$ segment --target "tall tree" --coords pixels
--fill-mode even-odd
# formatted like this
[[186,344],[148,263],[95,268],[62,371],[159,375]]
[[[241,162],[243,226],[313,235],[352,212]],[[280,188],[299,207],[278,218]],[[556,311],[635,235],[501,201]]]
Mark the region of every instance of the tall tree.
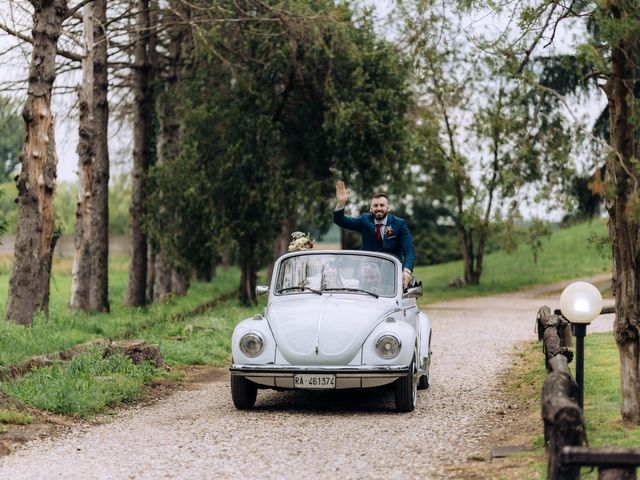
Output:
[[[532,16],[532,10],[522,11],[520,17],[526,32],[536,32],[531,35],[523,35],[524,42],[517,42],[511,51],[520,64],[514,72],[526,75],[526,67],[535,56],[536,48],[542,42],[553,43],[559,22],[565,19],[585,18],[584,41],[577,47],[574,65],[582,81],[595,80],[606,94],[610,141],[603,149],[606,155],[606,168],[604,188],[606,209],[609,215],[608,229],[612,247],[613,261],[612,290],[615,297],[616,318],[614,324],[614,333],[620,357],[621,387],[621,415],[624,420],[640,424],[640,304],[640,207],[640,171],[637,160],[639,154],[640,106],[637,93],[640,82],[640,70],[638,62],[640,56],[640,12],[635,1],[615,0],[611,2],[585,2],[573,8],[554,3],[542,3]],[[606,132],[602,115],[595,126],[596,133]],[[554,96],[559,97],[558,91],[548,91]]]
[[137,8],[135,42],[135,64],[133,69],[134,113],[133,139],[134,145],[132,179],[132,194],[130,210],[130,252],[129,279],[125,296],[125,303],[130,306],[142,306],[146,304],[147,261],[148,240],[144,225],[147,197],[147,174],[152,162],[153,122],[153,64],[155,44],[154,39],[155,35],[149,0],[137,0]]
[[94,148],[95,153],[91,175],[91,226],[90,231],[91,251],[91,268],[89,294],[89,306],[91,310],[104,312],[109,310],[108,285],[109,210],[109,171],[110,167],[108,141],[109,119],[107,53],[107,0],[93,0],[94,23],[93,28],[94,51],[93,60],[93,92]]
[[608,45],[606,52],[609,61],[606,83],[602,86],[607,96],[610,118],[610,144],[613,150],[607,160],[605,183],[606,198],[605,203],[609,216],[608,230],[611,241],[613,257],[613,268],[612,289],[615,297],[616,315],[614,332],[620,358],[621,378],[621,413],[623,419],[640,425],[640,206],[640,170],[637,160],[640,155],[639,140],[640,128],[640,102],[633,92],[640,79],[640,34],[640,13],[635,2],[614,0],[603,4],[603,9],[595,15],[601,23],[601,33]]
[[108,201],[109,160],[108,147],[108,129],[109,113],[107,95],[108,88],[106,19],[106,0],[95,0],[83,7],[85,38],[85,56],[83,60],[83,80],[79,92],[79,117],[78,169],[79,181],[76,220],[74,261],[72,271],[72,285],[70,307],[82,310],[108,311],[108,224],[109,220]]
[[[355,19],[346,6],[330,7],[324,2],[294,2],[286,12],[258,2],[237,2],[233,9],[225,12],[229,20],[219,19],[204,36],[207,44],[196,43],[188,64],[193,77],[185,84],[185,99],[181,111],[185,119],[185,138],[180,156],[181,165],[170,165],[171,171],[192,172],[190,186],[183,197],[194,200],[192,212],[203,203],[207,206],[205,219],[189,230],[192,238],[211,239],[234,247],[242,272],[240,295],[244,302],[254,302],[256,271],[271,255],[268,247],[282,229],[283,218],[290,228],[303,221],[330,221],[329,204],[332,200],[336,172],[343,174],[357,188],[372,190],[390,179],[408,159],[404,154],[409,135],[407,112],[411,104],[406,68],[400,57],[389,44],[377,40],[368,19]],[[157,178],[167,178],[167,168],[158,168]],[[179,190],[165,185],[163,195]],[[170,201],[170,205],[185,207],[181,201]],[[233,21],[252,17],[251,21]]]
[[[621,415],[624,420],[640,424],[640,308],[640,234],[640,168],[637,161],[639,155],[640,107],[638,96],[640,81],[640,12],[636,1],[614,0],[610,2],[579,2],[568,5],[555,2],[541,2],[537,5],[523,7],[518,11],[521,30],[509,47],[502,50],[512,63],[514,77],[531,82],[531,65],[543,46],[552,44],[561,28],[560,23],[566,19],[584,21],[583,42],[577,46],[572,68],[581,81],[595,80],[606,94],[609,123],[610,144],[601,146],[606,156],[606,169],[604,186],[605,206],[609,215],[608,229],[612,247],[613,261],[612,290],[615,297],[616,318],[614,324],[614,333],[620,357],[621,397]],[[560,89],[553,89],[539,84],[535,86],[548,97],[559,99],[559,104],[566,107],[567,103]],[[601,115],[595,126],[596,133],[604,133],[607,129],[602,120],[607,115]],[[574,118],[576,128],[583,130],[583,126]]]
[[[509,63],[482,52],[472,51],[460,41],[460,18],[453,12],[454,4],[447,5],[452,11],[443,16],[439,14],[440,5],[428,0],[404,3],[400,10],[404,40],[411,49],[416,71],[416,84],[423,106],[421,110],[435,116],[438,126],[424,145],[429,148],[430,163],[440,164],[440,169],[449,175],[444,184],[450,193],[444,197],[457,228],[466,284],[480,284],[486,246],[493,227],[500,218],[518,213],[518,202],[536,201],[527,197],[523,187],[533,185],[545,192],[558,185],[548,179],[563,180],[569,170],[570,132],[562,115],[538,101],[540,96],[528,86],[515,81],[511,76]],[[433,123],[429,117],[421,121],[428,126]],[[534,229],[541,234],[546,230]],[[472,96],[476,101],[468,102]]]
[[[182,51],[188,32],[182,20],[190,16],[183,2],[171,1],[161,22],[166,26],[166,56],[162,70],[157,73],[161,80],[156,104],[158,123],[157,150],[157,163],[159,167],[172,164],[179,156],[180,151],[181,133],[180,117],[178,111],[180,75],[184,73],[184,57]],[[180,222],[181,213],[166,204],[172,200],[169,194],[164,194],[159,184],[155,184],[156,206],[158,210],[152,214],[158,221],[156,235],[151,234],[155,247],[153,292],[151,296],[155,302],[172,293],[185,294],[188,287],[190,267],[183,262],[179,262],[171,253],[177,227]]]
[[19,214],[15,247],[15,256],[9,286],[8,302],[4,317],[19,324],[30,325],[37,310],[41,309],[47,314],[51,261],[56,238],[54,231],[53,200],[55,191],[57,158],[55,150],[54,120],[51,108],[51,98],[53,83],[56,77],[56,63],[57,42],[62,30],[62,23],[74,9],[69,10],[67,0],[33,0],[33,48],[29,76],[27,99],[23,113],[25,124],[25,140],[21,156],[22,169],[17,179]]
[[82,63],[82,82],[78,89],[79,104],[79,139],[77,147],[78,159],[78,183],[75,234],[74,239],[75,250],[72,271],[72,279],[70,305],[71,309],[89,310],[89,293],[91,277],[91,226],[92,202],[91,189],[95,151],[95,136],[93,98],[94,78],[94,14],[93,4],[89,3],[83,7],[83,14],[85,41],[85,53]]

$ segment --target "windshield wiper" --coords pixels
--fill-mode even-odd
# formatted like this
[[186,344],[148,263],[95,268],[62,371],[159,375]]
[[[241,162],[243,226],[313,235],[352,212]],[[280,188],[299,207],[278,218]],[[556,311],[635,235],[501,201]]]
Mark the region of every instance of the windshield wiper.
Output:
[[293,287],[288,287],[278,290],[277,293],[282,293],[288,291],[295,290],[299,290],[303,291],[307,290],[322,296],[322,292],[305,286],[291,286]]
[[369,291],[357,288],[341,287],[334,287],[332,288],[325,288],[321,291],[341,291],[358,292],[365,293],[379,299],[379,295]]

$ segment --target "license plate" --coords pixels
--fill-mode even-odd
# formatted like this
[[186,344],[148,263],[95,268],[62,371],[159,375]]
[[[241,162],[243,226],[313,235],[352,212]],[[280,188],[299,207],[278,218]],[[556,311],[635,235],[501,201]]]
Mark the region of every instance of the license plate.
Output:
[[294,385],[296,388],[307,389],[331,389],[335,388],[335,375],[331,374],[299,374],[294,376]]

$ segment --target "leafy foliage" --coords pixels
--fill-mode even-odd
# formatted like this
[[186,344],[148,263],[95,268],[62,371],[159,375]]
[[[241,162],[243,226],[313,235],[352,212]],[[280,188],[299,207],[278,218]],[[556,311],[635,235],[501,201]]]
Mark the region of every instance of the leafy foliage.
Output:
[[[295,222],[325,226],[331,218],[327,213],[337,173],[352,179],[354,188],[369,189],[394,177],[406,162],[405,145],[409,141],[407,112],[411,104],[406,64],[390,45],[377,39],[367,18],[355,19],[345,5],[335,7],[322,2],[289,1],[286,12],[239,1],[226,13],[232,18],[246,18],[248,5],[256,21],[220,22],[207,26],[206,34],[193,43],[187,66],[189,73],[182,81],[181,116],[184,134],[180,155],[172,162],[157,166],[153,171],[155,213],[148,222],[153,238],[166,243],[175,265],[196,268],[224,246],[233,247],[242,268],[245,296],[252,297],[250,285],[258,267],[270,258],[270,245],[282,228],[282,220],[293,218]],[[163,225],[173,225],[172,236],[163,235]]]
[[6,96],[0,95],[0,183],[6,182],[13,179],[17,172],[17,167],[20,161],[19,159],[22,146],[24,139],[24,123],[19,114],[20,103],[14,99]]
[[[402,2],[401,16],[405,37],[412,50],[422,108],[418,111],[424,126],[422,136],[424,159],[419,165],[424,190],[449,214],[449,224],[455,226],[460,243],[460,253],[464,260],[464,278],[467,283],[479,283],[483,268],[483,257],[496,223],[512,224],[520,215],[520,205],[537,202],[562,192],[573,172],[571,163],[572,133],[565,117],[556,110],[558,99],[513,78],[510,61],[468,47],[460,41],[461,20],[454,11],[441,16],[431,1]],[[511,230],[500,227],[503,236]],[[536,229],[531,231],[542,235],[543,229]],[[531,246],[539,244],[532,238]]]

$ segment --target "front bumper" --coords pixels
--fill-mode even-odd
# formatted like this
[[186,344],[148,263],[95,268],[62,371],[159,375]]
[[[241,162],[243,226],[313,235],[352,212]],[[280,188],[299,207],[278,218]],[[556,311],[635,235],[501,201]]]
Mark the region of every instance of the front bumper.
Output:
[[355,366],[312,366],[244,365],[232,364],[230,368],[231,375],[244,377],[253,382],[266,387],[289,389],[294,389],[294,376],[298,374],[335,374],[335,389],[364,388],[371,388],[391,383],[399,378],[407,375],[409,371],[409,366],[365,366],[361,367]]

